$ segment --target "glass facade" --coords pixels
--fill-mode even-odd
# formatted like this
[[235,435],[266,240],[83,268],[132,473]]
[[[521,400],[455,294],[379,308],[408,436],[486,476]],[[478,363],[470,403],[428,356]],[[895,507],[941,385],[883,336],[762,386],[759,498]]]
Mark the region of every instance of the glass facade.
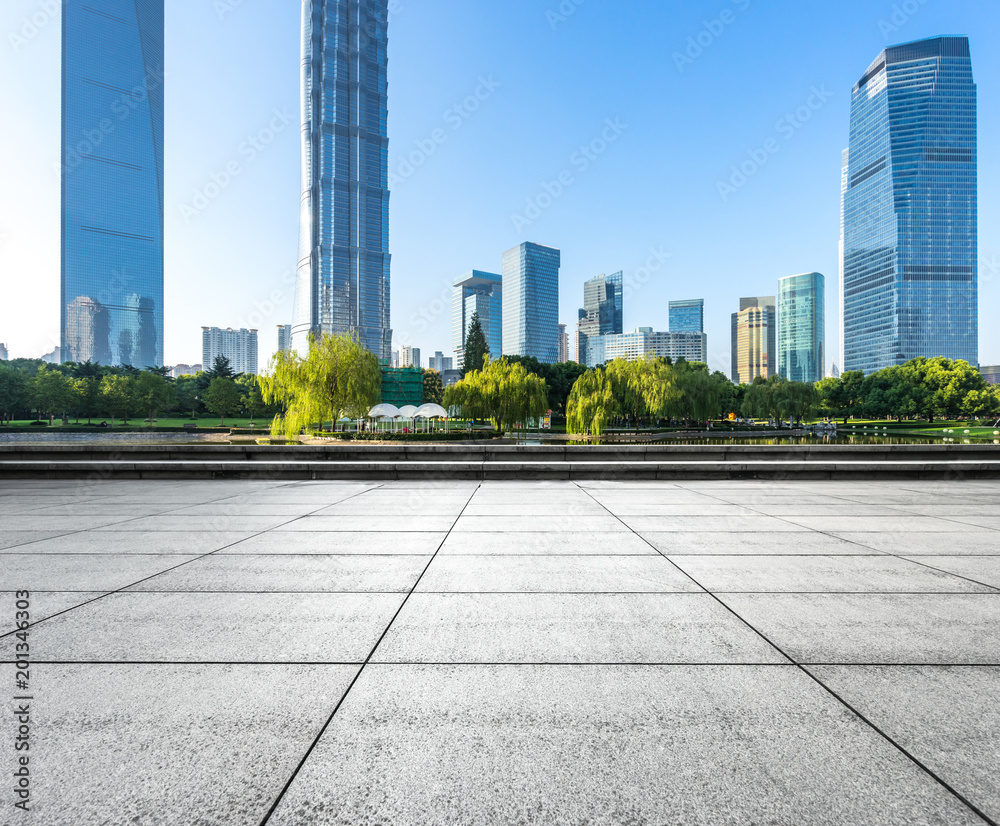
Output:
[[669,301],[669,331],[674,332],[690,332],[699,333],[704,332],[704,299]]
[[503,289],[503,332],[502,351],[504,355],[533,356],[543,363],[557,363],[559,348],[559,325],[558,321],[560,250],[531,243],[525,243],[504,253],[502,267]]
[[107,365],[128,365],[140,368],[163,365],[163,246],[164,0],[64,0],[62,37],[61,284],[61,354],[66,361],[92,361]]
[[455,362],[460,370],[464,363],[464,352],[467,332],[474,313],[478,312],[481,326],[492,358],[499,358],[502,352],[502,279],[500,275],[474,270],[455,279],[453,283],[453,349]]
[[978,363],[977,97],[967,37],[939,37],[885,49],[854,88],[843,200],[843,369],[871,372],[921,356],[943,356]]
[[791,381],[811,383],[819,382],[825,375],[825,277],[817,272],[780,278],[777,309],[778,329],[778,373]]
[[650,358],[669,358],[676,362],[681,359],[691,362],[705,363],[707,359],[707,335],[699,332],[655,332],[648,328],[641,328],[633,332],[621,334],[608,334],[589,337],[586,352],[587,361],[581,363],[592,369],[617,359],[632,361]]
[[387,96],[387,0],[303,0],[302,90],[302,189],[299,253],[292,331],[293,349],[304,354],[312,333],[353,334],[386,364],[391,352]]
[[588,341],[593,337],[623,333],[623,271],[609,275],[602,274],[584,283],[584,307],[579,310],[577,333],[577,356],[579,363],[586,364],[592,360],[587,353]]

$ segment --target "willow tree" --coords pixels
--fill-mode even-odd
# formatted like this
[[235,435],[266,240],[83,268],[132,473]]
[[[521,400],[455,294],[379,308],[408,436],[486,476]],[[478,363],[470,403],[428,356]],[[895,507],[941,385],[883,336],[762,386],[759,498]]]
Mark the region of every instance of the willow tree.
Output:
[[526,425],[529,421],[544,416],[548,409],[546,381],[530,373],[521,364],[511,364],[505,357],[493,362],[487,357],[483,369],[467,374],[464,379],[445,391],[444,403],[446,407],[459,407],[465,417],[489,419],[499,433],[503,434],[505,426]]
[[344,335],[320,335],[312,339],[308,355],[303,358],[293,352],[281,351],[273,357],[267,373],[259,378],[264,403],[280,405],[285,411],[275,417],[271,429],[272,435],[295,439],[300,433],[318,425],[321,429],[327,420],[335,422],[343,416],[361,418],[379,401],[381,393],[381,371],[378,359],[354,338]]
[[600,437],[609,423],[619,415],[619,409],[611,382],[604,370],[600,369],[589,370],[578,378],[571,389],[567,403],[567,427],[570,432]]

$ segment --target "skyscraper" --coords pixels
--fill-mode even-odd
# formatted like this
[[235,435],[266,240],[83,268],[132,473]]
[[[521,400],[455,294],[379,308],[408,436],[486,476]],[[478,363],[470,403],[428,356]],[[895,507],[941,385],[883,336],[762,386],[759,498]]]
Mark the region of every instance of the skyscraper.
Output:
[[777,371],[776,300],[772,297],[741,298],[740,311],[732,315],[732,380],[736,383],[750,383],[759,376],[767,379]]
[[825,371],[825,277],[817,272],[780,278],[777,309],[778,329],[778,373],[791,381],[814,383],[823,379]]
[[235,330],[231,328],[223,329],[216,327],[203,327],[203,354],[202,363],[205,370],[213,370],[215,359],[220,356],[227,358],[234,373],[256,375],[258,371],[258,331],[245,329]]
[[99,2],[64,0],[62,37],[61,274],[61,350],[66,360],[99,362],[106,365],[157,366],[163,365],[164,87],[164,0],[103,0]]
[[579,310],[577,333],[577,355],[579,363],[586,364],[590,362],[586,350],[589,339],[597,336],[623,333],[623,271],[609,275],[602,274],[584,283],[584,307]]
[[355,334],[363,345],[387,364],[391,349],[387,100],[387,0],[303,0],[302,89],[302,196],[300,218],[300,246],[293,319],[293,349],[305,354],[311,333]]
[[531,243],[524,243],[504,253],[502,270],[503,282],[503,355],[533,356],[543,363],[556,363],[558,359],[558,323],[560,250]]
[[871,372],[921,356],[943,356],[978,363],[977,95],[967,37],[939,37],[888,48],[880,54],[854,87],[843,199],[843,369]]
[[502,354],[502,276],[495,274],[474,270],[455,279],[453,283],[453,341],[454,363],[460,370],[463,366],[466,337],[473,314],[478,313],[481,326],[492,358],[499,358]]
[[292,325],[278,325],[278,351],[291,351],[291,339]]
[[569,338],[566,324],[560,323],[559,326],[559,363],[565,363],[570,361],[569,348]]
[[669,301],[669,332],[684,332],[699,333],[704,332],[704,299]]
[[421,365],[421,349],[410,346],[402,346],[399,351],[399,368],[405,368],[414,367],[419,368]]

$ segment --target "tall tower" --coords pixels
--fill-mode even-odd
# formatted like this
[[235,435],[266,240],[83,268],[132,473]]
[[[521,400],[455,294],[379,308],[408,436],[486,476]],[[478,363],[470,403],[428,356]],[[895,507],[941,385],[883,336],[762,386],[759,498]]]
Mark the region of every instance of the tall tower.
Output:
[[777,373],[776,298],[770,296],[741,298],[739,312],[732,315],[732,379],[735,384],[750,384],[757,377],[767,378]]
[[843,199],[843,369],[871,372],[921,356],[943,356],[978,364],[977,94],[967,37],[939,37],[888,48],[880,54],[854,87]]
[[365,347],[387,364],[391,351],[387,96],[387,34],[388,0],[303,0],[302,25],[302,190],[299,257],[293,314],[292,348],[304,355],[311,333],[354,334]]
[[513,356],[533,356],[543,363],[557,363],[559,351],[559,330],[558,326],[560,250],[532,243],[524,243],[504,253],[502,260],[503,295],[502,300],[503,331],[502,336],[503,354]]
[[777,308],[778,329],[777,360],[779,374],[789,380],[798,382],[815,383],[823,379],[825,372],[825,276],[816,272],[780,278]]
[[502,275],[473,270],[453,280],[453,350],[455,362],[459,370],[463,368],[466,339],[473,315],[478,313],[480,322],[492,359],[499,359],[502,354]]
[[95,361],[110,366],[128,365],[140,368],[163,365],[164,91],[164,0],[64,0],[62,37],[61,258],[61,350],[64,361]]

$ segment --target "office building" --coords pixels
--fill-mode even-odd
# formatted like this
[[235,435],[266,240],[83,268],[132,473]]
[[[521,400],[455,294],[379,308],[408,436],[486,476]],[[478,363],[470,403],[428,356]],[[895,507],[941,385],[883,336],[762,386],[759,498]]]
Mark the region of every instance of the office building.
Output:
[[938,37],[888,48],[880,54],[854,87],[843,199],[843,369],[869,373],[919,357],[942,356],[978,364],[977,93],[967,37]]
[[560,323],[559,326],[559,363],[565,363],[570,361],[569,344],[569,338],[566,324]]
[[1000,366],[981,366],[979,370],[989,385],[994,385],[1000,384]]
[[164,91],[164,0],[103,0],[99,3],[67,2],[62,3],[61,292],[61,349],[66,360],[142,368],[163,365]]
[[228,359],[230,366],[235,373],[256,375],[258,371],[258,334],[257,330],[210,327],[202,327],[203,363],[206,370],[213,369],[216,357],[222,356]]
[[391,354],[390,361],[390,368],[395,369],[399,369],[401,360],[400,354],[400,350],[393,350]]
[[543,363],[556,363],[558,358],[558,325],[560,250],[532,243],[524,243],[504,253],[502,261],[503,294],[502,305],[502,354],[514,356],[533,356]]
[[42,361],[47,364],[59,365],[65,362],[62,355],[62,350],[60,347],[56,347],[51,351],[41,356]]
[[387,0],[303,0],[302,102],[302,150],[303,174],[299,257],[293,315],[293,348],[301,354],[307,353],[310,333],[351,334],[387,365],[391,352],[387,96]]
[[790,381],[813,383],[820,381],[824,376],[826,362],[825,341],[825,277],[817,272],[786,277],[779,280],[779,290],[777,308],[778,331],[777,338],[778,373]]
[[473,315],[477,313],[492,358],[499,358],[502,354],[502,275],[473,270],[455,279],[453,283],[453,342],[454,364],[459,369],[463,367],[466,337]]
[[434,356],[430,357],[428,361],[428,368],[443,374],[446,371],[451,371],[453,368],[453,359],[450,357],[445,357],[441,351],[436,351]]
[[0,360],[5,360],[3,361],[9,360],[8,350],[6,344],[0,342]]
[[203,372],[203,365],[199,364],[194,365],[182,364],[178,364],[168,370],[168,376],[175,379],[186,375],[195,375],[199,372]]
[[578,363],[585,364],[591,361],[586,351],[588,341],[591,337],[623,333],[623,271],[609,275],[602,274],[584,283],[584,305],[578,313],[576,350]]
[[399,368],[421,368],[421,352],[419,348],[404,346],[399,349]]
[[288,324],[289,325],[278,325],[277,329],[278,331],[278,351],[281,352],[291,351],[292,335],[292,325]]
[[443,384],[445,388],[453,386],[459,382],[462,378],[462,374],[460,370],[454,369],[443,370],[441,374]]
[[732,315],[732,381],[737,384],[750,383],[757,377],[769,378],[777,373],[777,349],[776,298],[772,297],[741,298],[740,311]]
[[700,299],[669,301],[669,331],[674,332],[682,332],[699,333],[704,332],[704,300]]
[[691,362],[707,362],[707,335],[703,333],[654,332],[652,328],[645,327],[628,333],[603,335],[588,337],[586,353],[587,362],[581,362],[586,367],[592,369],[617,359],[622,359],[631,361],[652,358],[669,358],[676,362],[681,359]]

